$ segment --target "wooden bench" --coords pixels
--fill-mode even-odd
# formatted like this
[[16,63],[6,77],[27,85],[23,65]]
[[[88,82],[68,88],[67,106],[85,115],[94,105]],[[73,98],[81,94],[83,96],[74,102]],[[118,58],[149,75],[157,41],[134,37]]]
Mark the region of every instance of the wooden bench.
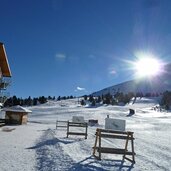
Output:
[[[123,160],[125,159],[133,163],[135,163],[135,158],[134,145],[134,141],[133,132],[114,131],[113,130],[99,129],[97,128],[96,132],[95,136],[96,135],[95,143],[93,149],[93,157],[94,155],[97,159],[101,160],[101,153],[105,153],[114,154],[123,155]],[[102,139],[103,138],[111,138],[116,139],[125,140],[125,144],[124,148],[116,148],[102,147],[101,143]],[[128,142],[131,141],[131,149],[129,152],[128,147]],[[96,154],[95,155],[96,151],[100,154],[97,157]],[[132,159],[128,158],[127,155],[132,156]],[[98,142],[98,146],[97,144]]]
[[5,119],[0,119],[0,127],[5,125]]
[[67,124],[69,122],[67,121],[56,120],[56,130],[58,127],[63,128],[67,128]]
[[[85,136],[85,139],[87,139],[87,135],[88,125],[87,123],[83,123],[71,122],[68,121],[67,126],[67,139],[69,135],[74,135]],[[72,127],[77,127],[82,128],[80,127],[85,128],[85,132],[76,132],[70,131],[71,126]]]

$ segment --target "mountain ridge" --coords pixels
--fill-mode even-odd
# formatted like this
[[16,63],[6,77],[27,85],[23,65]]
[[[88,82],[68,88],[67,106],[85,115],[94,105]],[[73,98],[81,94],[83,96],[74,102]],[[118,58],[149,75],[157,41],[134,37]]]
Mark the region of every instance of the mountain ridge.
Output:
[[166,68],[164,72],[159,75],[151,77],[147,77],[136,79],[135,79],[114,85],[92,93],[93,96],[101,96],[106,94],[109,93],[112,95],[116,94],[118,92],[122,92],[125,94],[132,92],[136,94],[137,93],[141,93],[145,95],[145,94],[150,93],[160,94],[166,91],[171,91],[171,75],[169,71],[171,67],[171,64],[170,64],[165,67]]

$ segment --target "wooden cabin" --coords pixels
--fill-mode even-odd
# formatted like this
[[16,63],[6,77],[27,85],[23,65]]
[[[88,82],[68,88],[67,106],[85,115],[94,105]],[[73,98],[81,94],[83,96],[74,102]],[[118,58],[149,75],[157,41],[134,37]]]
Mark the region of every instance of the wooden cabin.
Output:
[[5,120],[6,124],[17,124],[21,125],[23,124],[27,124],[28,118],[28,113],[31,113],[31,111],[23,107],[18,105],[19,106],[13,106],[8,108],[4,108],[3,111],[5,111]]

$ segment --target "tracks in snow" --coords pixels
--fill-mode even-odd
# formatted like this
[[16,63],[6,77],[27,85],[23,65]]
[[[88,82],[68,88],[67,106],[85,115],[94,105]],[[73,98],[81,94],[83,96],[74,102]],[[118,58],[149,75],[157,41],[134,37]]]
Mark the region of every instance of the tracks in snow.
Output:
[[74,162],[68,155],[64,154],[62,147],[61,148],[60,143],[61,141],[55,137],[53,130],[49,129],[47,130],[45,130],[41,138],[40,138],[38,143],[33,147],[31,148],[35,148],[37,156],[37,166],[36,170],[41,171],[64,171],[71,167],[74,163]]

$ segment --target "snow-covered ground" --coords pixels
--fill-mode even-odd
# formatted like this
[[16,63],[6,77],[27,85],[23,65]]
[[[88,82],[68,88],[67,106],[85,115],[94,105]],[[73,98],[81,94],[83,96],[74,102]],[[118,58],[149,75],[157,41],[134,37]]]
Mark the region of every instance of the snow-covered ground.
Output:
[[[86,107],[82,107],[77,104],[77,100],[75,99],[58,102],[50,101],[44,105],[29,107],[32,112],[29,116],[29,121],[27,125],[15,126],[6,126],[0,128],[0,171],[62,171],[103,171],[126,170],[131,170],[142,171],[146,170],[150,171],[171,170],[171,113],[163,111],[152,110],[152,107],[158,105],[155,99],[143,99],[136,100],[136,103],[125,106],[101,106],[96,108]],[[122,155],[106,154],[102,154],[102,160],[99,161],[92,156],[92,150],[95,140],[95,134],[96,128],[104,128],[105,120],[107,114],[112,118],[122,119],[126,120],[126,131],[134,131],[135,143],[135,150],[136,154],[135,159],[136,163],[133,165],[128,161],[122,162]],[[80,136],[70,136],[66,138],[66,128],[58,128],[56,131],[56,120],[72,120],[72,116],[84,116],[85,120],[92,119],[98,119],[99,125],[88,127],[88,138],[86,139]],[[103,139],[102,144],[109,147],[116,147],[124,145],[119,140]],[[129,116],[129,108],[132,108],[136,110],[136,114]]]

